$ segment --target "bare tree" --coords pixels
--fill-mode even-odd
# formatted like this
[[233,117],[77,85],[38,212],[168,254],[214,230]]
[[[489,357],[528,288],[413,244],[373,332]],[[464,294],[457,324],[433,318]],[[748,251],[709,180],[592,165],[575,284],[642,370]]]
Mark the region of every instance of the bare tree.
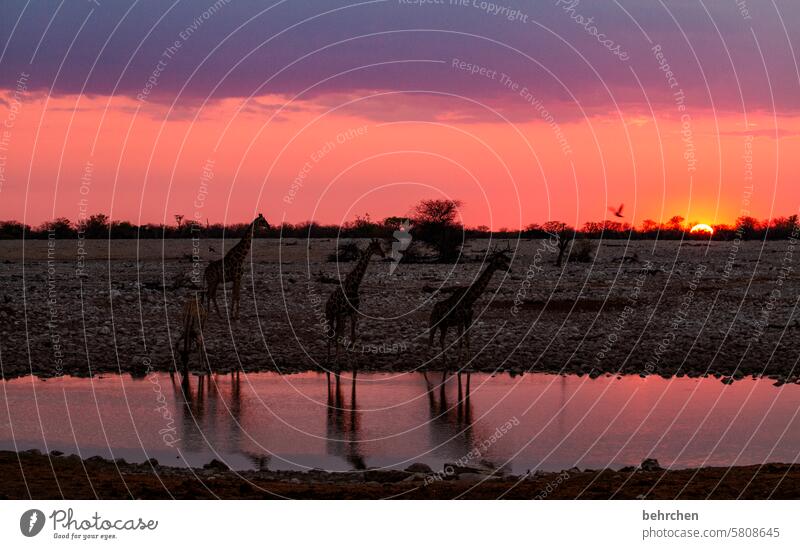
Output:
[[574,239],[574,232],[566,234],[562,233],[558,235],[558,247],[559,251],[555,265],[559,268],[562,264],[562,262],[566,249],[570,247],[571,243]]
[[559,252],[555,264],[558,268],[561,266],[565,255],[575,237],[575,229],[565,223],[557,221],[549,221],[542,225],[542,229],[557,238],[557,245]]

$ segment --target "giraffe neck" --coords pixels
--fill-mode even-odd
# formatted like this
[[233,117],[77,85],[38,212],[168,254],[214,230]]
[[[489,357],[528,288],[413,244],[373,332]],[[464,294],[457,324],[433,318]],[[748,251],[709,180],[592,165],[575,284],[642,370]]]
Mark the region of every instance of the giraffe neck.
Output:
[[489,264],[474,283],[469,286],[461,300],[462,304],[467,307],[471,307],[485,290],[497,268],[494,264]]
[[351,293],[357,291],[364,276],[367,268],[370,262],[370,258],[373,253],[372,249],[366,249],[361,255],[357,263],[351,272],[346,276],[344,283],[344,288],[347,293]]
[[255,226],[255,219],[249,226],[241,240],[226,254],[225,259],[229,261],[242,261],[246,257],[250,250]]

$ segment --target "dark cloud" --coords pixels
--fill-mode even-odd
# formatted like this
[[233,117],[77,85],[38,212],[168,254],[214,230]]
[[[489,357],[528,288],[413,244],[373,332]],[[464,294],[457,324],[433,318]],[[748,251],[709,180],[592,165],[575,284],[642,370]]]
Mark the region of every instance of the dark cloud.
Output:
[[[20,71],[31,73],[29,88],[58,94],[87,93],[138,96],[153,77],[148,102],[181,102],[272,94],[290,97],[302,92],[302,98],[363,94],[378,90],[423,90],[460,95],[501,108],[521,99],[498,80],[502,72],[565,118],[612,110],[618,105],[673,104],[666,77],[658,67],[651,48],[659,43],[690,108],[795,112],[800,108],[800,88],[791,46],[800,42],[800,2],[779,1],[777,13],[770,0],[748,0],[751,19],[745,19],[733,2],[665,0],[666,9],[658,3],[593,1],[491,1],[510,9],[494,14],[485,0],[467,0],[464,5],[415,5],[396,0],[357,3],[338,0],[292,0],[270,4],[249,0],[208,0],[172,3],[161,0],[76,2],[42,0],[28,5],[22,0],[3,0],[0,42],[5,48],[0,75],[0,87],[13,88]],[[499,73],[494,79],[453,69],[454,57]],[[454,101],[449,110],[465,109],[467,119],[482,116],[470,101]],[[587,27],[603,34],[609,45],[604,47]],[[177,41],[181,44],[170,54],[165,50]],[[628,60],[620,60],[619,51],[626,52]],[[511,21],[512,8],[521,10]],[[593,16],[591,25],[579,22]]]

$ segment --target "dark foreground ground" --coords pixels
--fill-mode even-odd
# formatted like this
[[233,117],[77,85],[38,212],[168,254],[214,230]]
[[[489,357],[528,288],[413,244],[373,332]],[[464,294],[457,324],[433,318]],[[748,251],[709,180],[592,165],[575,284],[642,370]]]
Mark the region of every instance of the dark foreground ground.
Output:
[[265,471],[234,472],[215,462],[202,469],[184,469],[164,467],[154,462],[136,464],[93,458],[82,460],[75,456],[54,456],[32,451],[17,453],[5,451],[0,454],[0,498],[17,499],[171,499],[249,499],[272,498],[308,499],[368,499],[391,498],[420,499],[450,499],[459,498],[482,499],[508,498],[519,499],[675,499],[800,499],[800,465],[773,464],[727,468],[710,468],[667,471],[656,467],[630,468],[623,470],[584,471],[572,470],[559,473],[542,473],[521,477],[492,475],[484,471],[460,469],[448,478],[432,480],[429,473],[422,472],[369,470],[349,473],[331,473],[312,471],[306,473]]

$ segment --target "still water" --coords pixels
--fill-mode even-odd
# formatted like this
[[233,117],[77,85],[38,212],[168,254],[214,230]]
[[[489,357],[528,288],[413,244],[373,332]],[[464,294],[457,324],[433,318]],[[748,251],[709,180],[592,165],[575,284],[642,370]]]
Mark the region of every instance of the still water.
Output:
[[0,382],[0,449],[36,449],[141,462],[154,456],[163,465],[200,466],[216,457],[235,469],[299,469],[316,467],[334,471],[377,467],[402,468],[413,462],[424,462],[437,469],[447,462],[485,460],[519,474],[534,469],[598,468],[634,465],[653,456],[664,466],[680,468],[703,465],[718,466],[772,462],[796,462],[800,453],[800,385],[773,386],[770,380],[743,380],[727,386],[714,379],[615,377],[596,378],[534,374],[519,376],[472,374],[468,393],[464,374],[460,391],[456,376],[443,385],[439,374],[359,374],[356,382],[344,373],[338,387],[321,373],[282,375],[270,373],[192,377],[187,388],[167,373],[155,373],[143,379],[115,375],[91,378],[23,378]]

